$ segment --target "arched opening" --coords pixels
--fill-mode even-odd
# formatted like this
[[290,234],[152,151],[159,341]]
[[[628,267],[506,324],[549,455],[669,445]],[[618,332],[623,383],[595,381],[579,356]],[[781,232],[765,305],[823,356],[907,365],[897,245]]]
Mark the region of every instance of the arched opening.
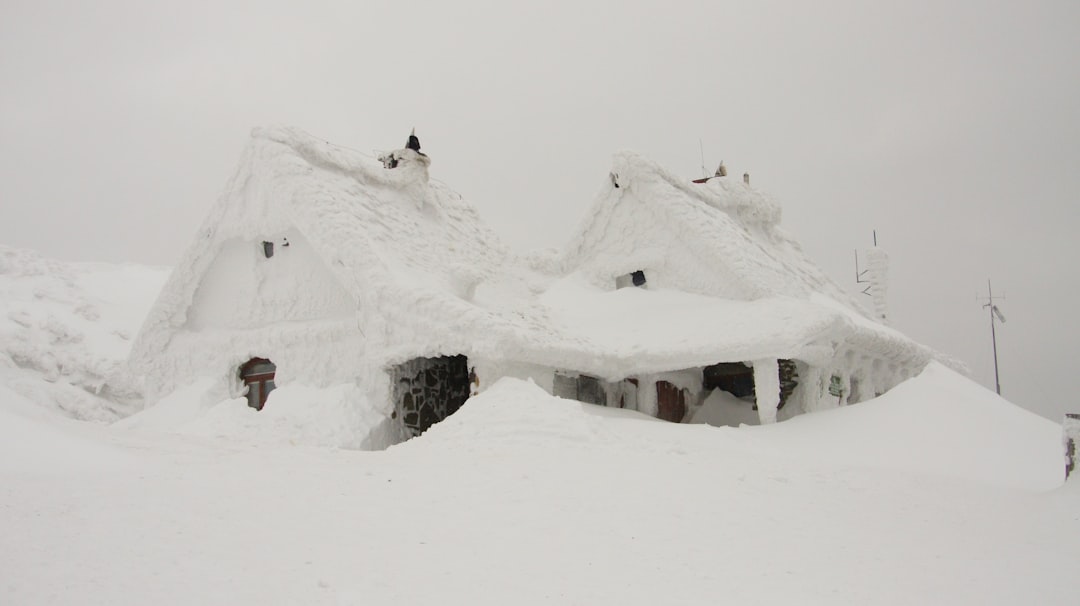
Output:
[[244,383],[248,387],[246,397],[249,406],[257,410],[262,410],[268,396],[275,387],[274,376],[275,378],[276,365],[268,359],[260,358],[253,358],[240,367],[239,374]]

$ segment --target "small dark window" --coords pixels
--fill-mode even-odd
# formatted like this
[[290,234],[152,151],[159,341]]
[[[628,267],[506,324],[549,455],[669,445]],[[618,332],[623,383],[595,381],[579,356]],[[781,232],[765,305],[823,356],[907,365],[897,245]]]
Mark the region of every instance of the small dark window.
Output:
[[263,241],[262,246],[264,257],[270,259],[274,254],[274,246],[273,242]]
[[631,286],[638,287],[643,287],[646,283],[646,278],[643,270],[639,270],[616,277],[616,289],[626,288]]
[[242,366],[239,371],[240,377],[248,388],[246,398],[250,407],[260,411],[265,404],[269,393],[276,387],[275,382],[276,365],[267,359],[259,358],[253,358]]
[[554,375],[553,390],[553,395],[567,399],[573,399],[581,402],[605,406],[607,405],[607,396],[604,386],[598,378],[589,375],[568,373],[561,371],[556,371]]
[[580,375],[577,380],[577,400],[582,402],[604,406],[606,406],[606,394],[598,378],[586,375]]

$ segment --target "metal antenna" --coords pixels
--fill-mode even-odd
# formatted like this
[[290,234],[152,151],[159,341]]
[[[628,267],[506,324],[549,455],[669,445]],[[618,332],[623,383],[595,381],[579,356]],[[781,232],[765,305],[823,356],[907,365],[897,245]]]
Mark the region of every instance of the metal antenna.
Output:
[[[860,271],[859,268],[858,249],[855,249],[855,260],[856,282],[858,284],[868,283],[870,280],[863,280],[862,276],[870,270],[864,270]],[[868,285],[860,292],[865,295],[870,296],[870,291],[871,285]],[[874,247],[877,248],[876,228],[873,232],[873,237]]]
[[[994,303],[994,299],[990,280],[988,278],[988,292],[987,303],[982,306],[988,308],[989,312],[991,327],[995,376],[995,385],[997,394],[1000,395],[1001,391],[999,376],[998,358],[996,344],[996,336],[995,319],[1005,324],[1005,317]],[[1002,295],[1001,299],[1005,298]]]
[[708,177],[707,171],[704,162],[703,145],[702,141],[699,137],[699,146],[701,161],[702,175],[703,179]]

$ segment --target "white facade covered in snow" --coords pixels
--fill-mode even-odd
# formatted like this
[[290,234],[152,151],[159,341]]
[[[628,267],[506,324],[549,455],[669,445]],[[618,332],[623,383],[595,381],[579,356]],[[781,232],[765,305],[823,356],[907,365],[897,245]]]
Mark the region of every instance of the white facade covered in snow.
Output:
[[132,348],[128,371],[140,382],[148,405],[198,384],[204,402],[244,397],[256,409],[289,398],[304,398],[314,407],[332,399],[349,412],[361,448],[379,448],[417,434],[505,375],[531,379],[556,395],[604,405],[631,408],[672,421],[730,424],[765,422],[869,399],[919,372],[935,354],[875,320],[805,257],[797,243],[780,229],[780,207],[740,179],[715,178],[703,183],[685,182],[638,155],[616,154],[609,182],[564,251],[525,257],[514,256],[459,195],[428,178],[429,158],[409,148],[394,152],[395,168],[288,128],[256,129],[236,173],[168,281]]

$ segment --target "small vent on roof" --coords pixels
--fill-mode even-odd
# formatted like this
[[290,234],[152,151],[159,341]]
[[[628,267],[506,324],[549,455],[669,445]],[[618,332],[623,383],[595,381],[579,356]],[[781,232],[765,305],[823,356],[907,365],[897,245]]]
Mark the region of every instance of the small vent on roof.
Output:
[[273,242],[263,241],[262,244],[262,249],[264,257],[268,259],[273,257],[274,253],[274,246]]

